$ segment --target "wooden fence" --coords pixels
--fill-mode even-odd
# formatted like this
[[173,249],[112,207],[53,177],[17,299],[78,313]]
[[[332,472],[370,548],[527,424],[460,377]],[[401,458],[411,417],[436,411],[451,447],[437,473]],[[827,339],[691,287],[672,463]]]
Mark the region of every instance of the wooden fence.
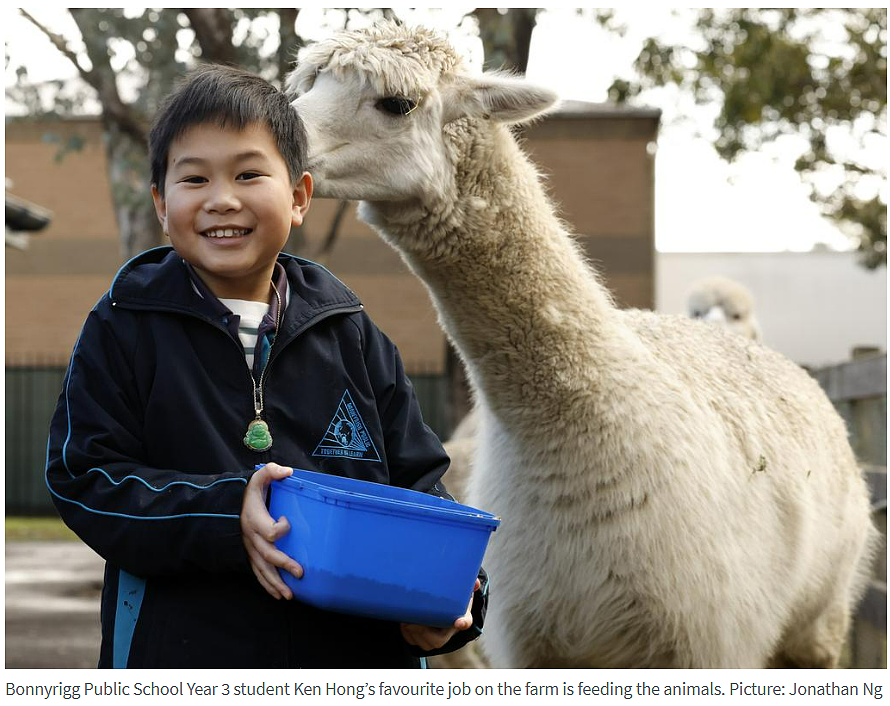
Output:
[[887,515],[887,356],[883,353],[855,359],[846,363],[817,370],[812,372],[846,421],[852,445],[870,485],[874,521],[884,538],[874,564],[872,578],[865,597],[854,620],[849,646],[849,663],[851,667],[868,668],[887,668],[886,642],[887,622],[886,545]]

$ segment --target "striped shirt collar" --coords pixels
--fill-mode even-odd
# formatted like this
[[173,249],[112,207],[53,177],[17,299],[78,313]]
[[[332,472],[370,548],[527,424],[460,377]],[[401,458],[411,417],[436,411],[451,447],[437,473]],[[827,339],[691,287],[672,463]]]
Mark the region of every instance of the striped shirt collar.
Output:
[[[211,304],[217,310],[220,317],[229,317],[233,314],[205,284],[189,262],[183,260],[189,275],[192,287],[199,297]],[[287,308],[289,296],[289,286],[286,272],[281,263],[276,261],[273,272],[272,279],[279,294],[283,308]],[[278,298],[271,294],[269,314],[273,322],[278,320]]]

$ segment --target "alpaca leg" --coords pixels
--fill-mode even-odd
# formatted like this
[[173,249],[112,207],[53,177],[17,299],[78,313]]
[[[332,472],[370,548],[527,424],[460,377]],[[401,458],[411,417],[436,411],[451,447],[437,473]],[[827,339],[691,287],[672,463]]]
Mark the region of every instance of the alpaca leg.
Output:
[[837,666],[846,637],[849,624],[849,612],[848,603],[846,599],[836,601],[807,626],[790,630],[768,666],[774,668],[833,668]]

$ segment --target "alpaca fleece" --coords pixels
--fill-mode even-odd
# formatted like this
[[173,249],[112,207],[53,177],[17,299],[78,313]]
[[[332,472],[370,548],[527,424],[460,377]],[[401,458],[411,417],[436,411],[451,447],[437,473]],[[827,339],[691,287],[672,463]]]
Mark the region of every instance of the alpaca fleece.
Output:
[[[799,367],[767,348],[721,329],[683,318],[620,310],[556,214],[539,175],[512,135],[508,125],[532,119],[555,103],[552,93],[503,75],[469,76],[445,41],[425,31],[384,23],[369,31],[348,32],[304,50],[292,81],[296,106],[319,146],[313,155],[320,192],[362,200],[359,213],[403,258],[428,289],[443,327],[466,365],[480,417],[468,501],[503,516],[485,559],[493,590],[482,648],[495,667],[761,667],[770,665],[835,666],[846,634],[851,610],[862,593],[874,541],[867,491],[841,420],[817,384]],[[360,107],[409,88],[422,99],[416,112],[399,117]],[[333,73],[341,87],[313,83],[313,77]],[[380,171],[363,171],[374,160]]]

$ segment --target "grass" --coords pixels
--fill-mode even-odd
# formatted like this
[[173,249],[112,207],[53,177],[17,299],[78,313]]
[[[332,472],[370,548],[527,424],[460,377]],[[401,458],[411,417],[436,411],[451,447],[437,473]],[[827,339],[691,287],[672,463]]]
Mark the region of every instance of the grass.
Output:
[[48,517],[5,517],[5,541],[56,541],[61,540],[80,541],[76,535],[58,518]]

